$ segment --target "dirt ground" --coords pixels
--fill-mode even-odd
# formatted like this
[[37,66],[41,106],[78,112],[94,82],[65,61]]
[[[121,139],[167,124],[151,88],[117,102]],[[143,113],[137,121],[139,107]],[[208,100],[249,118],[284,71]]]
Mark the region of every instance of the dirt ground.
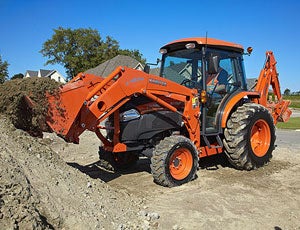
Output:
[[[77,146],[65,144],[63,140],[55,137],[55,140],[47,138],[43,139],[30,136],[23,131],[15,128],[7,118],[0,116],[0,223],[0,229],[121,229],[135,229],[139,226],[151,226],[152,222],[157,219],[157,214],[142,209],[144,201],[125,190],[118,190],[98,179],[94,179],[72,166],[75,165],[64,161],[63,155],[69,155],[79,147]],[[63,150],[58,154],[52,150],[52,146],[58,147]],[[74,156],[79,156],[84,153],[77,152]],[[85,152],[89,151],[88,147]]]
[[[98,146],[99,142],[93,133],[84,133],[78,146],[64,143],[52,134],[45,135],[49,140],[51,148],[58,152],[60,156],[74,168],[78,168],[85,174],[96,180],[103,180],[113,189],[117,191],[123,191],[143,201],[139,209],[159,214],[159,218],[155,223],[156,229],[300,229],[300,144],[295,143],[289,147],[278,136],[277,141],[278,146],[273,153],[273,158],[269,165],[254,171],[239,171],[231,167],[222,156],[202,160],[200,164],[201,168],[198,172],[198,179],[182,186],[173,188],[165,188],[153,183],[148,159],[141,159],[134,171],[121,173],[110,173],[96,166]],[[285,135],[292,135],[288,131]]]
[[[149,159],[141,159],[133,170],[121,173],[108,172],[97,165],[97,154],[99,142],[95,134],[87,132],[82,135],[79,145],[66,143],[53,133],[44,133],[44,139],[33,137],[20,130],[14,128],[6,118],[2,117],[0,121],[0,158],[1,183],[0,190],[0,223],[1,229],[134,229],[300,229],[300,145],[295,145],[290,148],[286,146],[277,146],[270,164],[257,170],[248,172],[235,170],[228,165],[222,156],[210,159],[202,160],[197,179],[180,187],[170,188],[165,188],[155,184],[150,173]],[[282,143],[280,139],[276,141]]]

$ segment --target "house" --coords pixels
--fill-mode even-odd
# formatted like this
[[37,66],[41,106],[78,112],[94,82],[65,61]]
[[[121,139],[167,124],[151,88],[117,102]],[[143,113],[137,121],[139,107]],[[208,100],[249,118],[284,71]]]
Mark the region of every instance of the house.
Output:
[[27,70],[24,76],[24,78],[29,77],[47,77],[51,79],[53,79],[58,82],[65,83],[66,83],[66,81],[64,77],[56,70],[47,70],[41,69],[38,71]]
[[157,75],[158,77],[160,74],[160,67],[155,67],[157,68],[151,68],[149,73],[153,75]]
[[143,65],[133,58],[128,56],[122,55],[118,55],[113,58],[109,60],[102,63],[96,67],[85,71],[85,73],[93,74],[99,76],[106,77],[112,72],[119,66],[124,66],[139,70],[143,71],[144,67]]
[[257,78],[247,78],[246,80],[247,88],[250,90],[254,90],[254,89],[256,86],[257,82]]

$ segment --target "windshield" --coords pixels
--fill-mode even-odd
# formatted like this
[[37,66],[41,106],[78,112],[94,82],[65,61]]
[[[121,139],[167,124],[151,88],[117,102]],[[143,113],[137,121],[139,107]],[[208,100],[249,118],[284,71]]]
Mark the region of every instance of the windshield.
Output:
[[181,50],[168,53],[164,55],[163,60],[161,71],[161,76],[175,82],[186,86],[190,88],[195,87],[195,84],[199,83],[202,75],[201,73],[202,63],[202,56],[200,50],[196,49],[184,49],[186,50]]
[[[215,90],[221,88],[217,86],[223,86],[223,93],[228,93],[234,91],[239,88],[245,88],[244,73],[242,64],[243,62],[241,54],[217,49],[207,49],[205,53],[206,59],[202,59],[203,56],[201,50],[197,49],[183,49],[164,54],[162,60],[161,73],[161,77],[165,78],[190,88],[194,88],[203,89],[202,85],[205,77],[206,90],[215,94]],[[209,64],[213,57],[217,57],[218,62],[214,73],[209,70]],[[202,80],[202,61],[205,61],[205,76]]]

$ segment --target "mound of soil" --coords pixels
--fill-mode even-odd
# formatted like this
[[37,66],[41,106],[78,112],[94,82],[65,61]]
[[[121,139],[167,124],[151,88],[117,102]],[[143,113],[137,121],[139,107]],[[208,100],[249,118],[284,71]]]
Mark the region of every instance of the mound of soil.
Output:
[[99,179],[93,179],[80,171],[70,166],[40,138],[32,137],[25,132],[14,127],[6,116],[0,115],[0,223],[1,229],[142,229],[148,214],[139,208],[143,201],[122,190],[115,190]]
[[35,136],[41,136],[43,131],[50,131],[50,130],[46,123],[46,119],[48,107],[48,102],[46,96],[46,91],[50,94],[55,95],[60,85],[60,84],[55,81],[48,78],[34,78],[30,78],[18,79],[7,81],[3,84],[0,84],[0,113],[6,114],[11,120],[15,127],[26,131]]

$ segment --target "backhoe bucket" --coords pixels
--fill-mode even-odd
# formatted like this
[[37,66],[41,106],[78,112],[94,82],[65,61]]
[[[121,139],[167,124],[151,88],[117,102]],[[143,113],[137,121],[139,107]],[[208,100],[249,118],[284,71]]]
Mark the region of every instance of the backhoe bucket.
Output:
[[[69,82],[60,88],[58,93],[54,95],[48,95],[48,103],[49,101],[47,123],[53,131],[63,138],[68,142],[79,143],[78,135],[74,135],[74,130],[81,130],[76,132],[82,132],[84,131],[83,127],[79,128],[81,124],[80,123],[80,111],[84,105],[85,100],[90,91],[94,89],[94,87],[105,79],[101,77],[88,74],[84,74],[80,73],[74,78]],[[78,128],[76,127],[73,126],[78,126]]]
[[281,105],[276,107],[279,107],[278,111],[279,115],[277,121],[282,122],[286,122],[290,119],[292,112],[288,107],[290,105],[291,101],[287,100],[281,100],[283,101],[279,104]]

